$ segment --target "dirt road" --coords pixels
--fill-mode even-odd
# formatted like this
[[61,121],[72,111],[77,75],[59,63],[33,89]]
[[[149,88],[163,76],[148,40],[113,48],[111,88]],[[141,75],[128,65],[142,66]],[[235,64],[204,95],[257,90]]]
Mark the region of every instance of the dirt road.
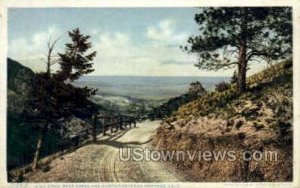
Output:
[[132,160],[128,161],[121,161],[119,155],[120,147],[128,147],[132,148],[137,147],[150,147],[151,143],[151,137],[159,125],[159,121],[144,121],[146,122],[138,123],[136,128],[129,129],[121,132],[122,131],[104,137],[100,135],[97,143],[84,146],[71,153],[65,155],[52,161],[50,164],[50,170],[46,172],[39,170],[32,174],[29,174],[26,178],[26,182],[165,182],[184,181],[182,176],[177,174],[162,162],[146,161],[145,160],[138,162]]

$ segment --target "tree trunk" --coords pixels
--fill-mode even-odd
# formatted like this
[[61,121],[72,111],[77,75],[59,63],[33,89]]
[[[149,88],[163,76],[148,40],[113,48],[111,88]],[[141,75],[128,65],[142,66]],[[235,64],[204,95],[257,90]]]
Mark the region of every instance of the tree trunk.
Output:
[[97,135],[96,131],[97,121],[97,115],[95,114],[93,118],[94,119],[93,128],[93,136],[92,134],[93,138],[93,141],[96,142],[97,142]]
[[247,8],[242,8],[241,11],[241,30],[239,42],[240,48],[239,48],[238,67],[238,84],[239,92],[243,93],[246,89],[246,81],[247,63],[246,57],[247,49]]
[[50,68],[50,64],[51,63],[47,62],[47,74],[49,77],[51,72]]
[[242,93],[246,91],[246,77],[247,67],[247,63],[244,59],[243,55],[241,55],[241,60],[239,62],[238,68],[239,66],[238,75],[238,84],[239,92]]
[[51,65],[51,53],[52,51],[50,47],[47,58],[47,74],[50,78],[51,71],[51,67],[50,69]]
[[48,126],[48,122],[47,121],[43,127],[42,126],[40,132],[38,136],[37,146],[36,147],[36,152],[35,150],[32,166],[32,171],[34,172],[36,169],[38,159],[41,147],[42,147],[42,144],[44,136],[47,131]]

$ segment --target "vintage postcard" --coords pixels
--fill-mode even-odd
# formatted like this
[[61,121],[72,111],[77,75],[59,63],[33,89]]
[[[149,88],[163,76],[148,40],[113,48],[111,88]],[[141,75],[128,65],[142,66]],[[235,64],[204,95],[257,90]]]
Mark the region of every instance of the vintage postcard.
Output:
[[0,2],[1,36],[1,104],[1,126],[0,187],[96,187],[291,187],[300,187],[299,157],[300,91],[299,85],[300,79],[299,55],[300,51],[300,0],[243,2],[236,0],[207,2],[201,1],[109,1],[32,1],[28,0],[10,1]]

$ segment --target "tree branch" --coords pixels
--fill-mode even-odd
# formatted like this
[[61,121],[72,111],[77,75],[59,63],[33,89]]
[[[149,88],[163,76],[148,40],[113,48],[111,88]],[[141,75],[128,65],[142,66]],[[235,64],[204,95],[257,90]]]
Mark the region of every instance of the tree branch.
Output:
[[246,58],[248,62],[253,56],[263,56],[267,57],[271,55],[266,52],[253,50],[254,51],[252,51],[247,54],[247,58]]

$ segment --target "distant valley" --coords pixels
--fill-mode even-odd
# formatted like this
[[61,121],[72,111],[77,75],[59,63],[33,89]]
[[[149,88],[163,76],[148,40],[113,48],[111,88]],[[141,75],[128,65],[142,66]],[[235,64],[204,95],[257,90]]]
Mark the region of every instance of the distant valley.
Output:
[[228,81],[230,77],[158,77],[133,76],[86,76],[75,82],[75,85],[82,86],[86,86],[98,89],[97,94],[92,99],[92,101],[102,106],[108,110],[129,114],[139,114],[139,116],[143,116],[149,112],[154,108],[157,107],[166,102],[170,99],[185,94],[188,90],[191,82],[199,81],[207,91],[213,91],[216,84],[222,81]]

